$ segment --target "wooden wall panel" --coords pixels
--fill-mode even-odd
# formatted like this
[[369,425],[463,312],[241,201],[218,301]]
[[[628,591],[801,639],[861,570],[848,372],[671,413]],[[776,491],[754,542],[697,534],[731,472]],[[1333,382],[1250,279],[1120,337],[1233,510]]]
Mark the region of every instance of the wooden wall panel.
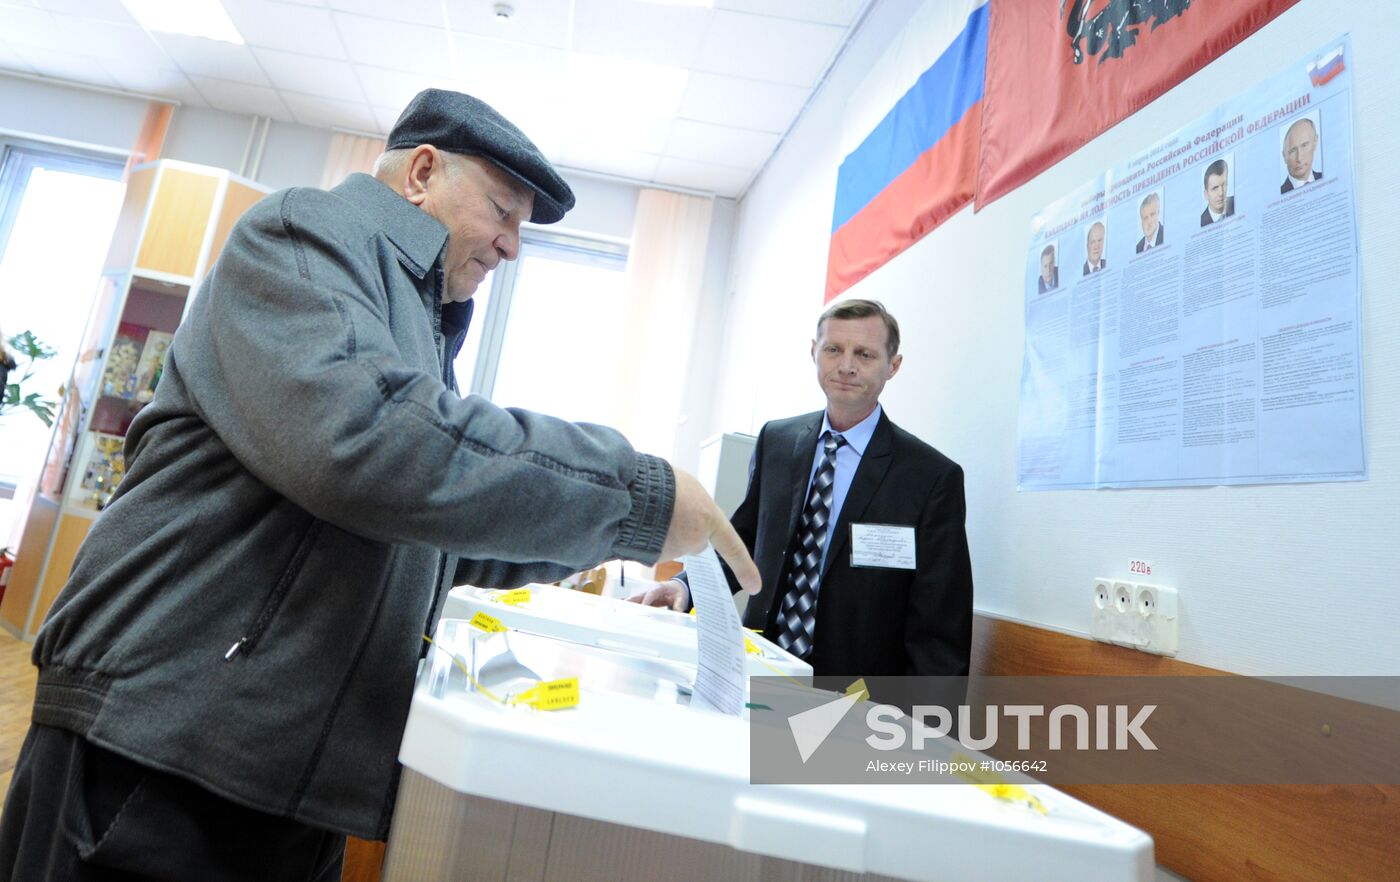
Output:
[[135,264],[142,269],[189,277],[195,272],[220,179],[209,175],[168,167],[163,167],[155,199],[147,224],[147,229]]
[[247,210],[266,195],[265,191],[230,180],[215,229],[207,264],[205,269],[206,273],[212,268],[227,239],[234,224]]
[[0,617],[19,634],[23,633],[31,603],[37,591],[47,549],[58,519],[59,503],[36,493],[30,508],[4,597],[0,604]]
[[61,518],[41,588],[39,600],[32,627],[36,631],[60,590],[66,583],[78,550],[91,527],[93,519],[85,516],[64,514]]
[[[1400,787],[1352,785],[1087,785],[1060,787],[1069,794],[1151,834],[1155,841],[1157,862],[1196,882],[1249,880],[1394,879],[1400,864]],[[1198,676],[1228,673],[1012,622],[977,616],[974,623],[973,675]]]

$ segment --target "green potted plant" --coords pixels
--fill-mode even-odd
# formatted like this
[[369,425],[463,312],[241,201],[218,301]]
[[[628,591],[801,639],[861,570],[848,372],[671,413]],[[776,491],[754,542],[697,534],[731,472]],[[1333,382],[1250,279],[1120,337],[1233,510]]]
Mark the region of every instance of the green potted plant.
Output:
[[[27,409],[48,426],[52,426],[56,401],[42,398],[38,392],[25,393],[22,389],[23,384],[34,376],[36,363],[55,356],[57,352],[43,343],[29,330],[0,343],[0,387],[3,391],[0,401],[0,417],[14,410]],[[24,365],[20,367],[19,359],[24,359]]]

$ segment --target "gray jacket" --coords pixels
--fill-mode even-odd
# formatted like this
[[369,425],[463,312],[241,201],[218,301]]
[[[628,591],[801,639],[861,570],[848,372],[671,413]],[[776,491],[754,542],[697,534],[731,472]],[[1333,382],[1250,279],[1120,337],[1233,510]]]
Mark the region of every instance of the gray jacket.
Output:
[[112,503],[97,520],[38,638],[33,658],[41,669],[33,719],[66,728],[135,761],[186,777],[235,802],[363,837],[386,837],[397,778],[396,753],[434,600],[453,582],[506,587],[560,576],[614,557],[655,561],[674,505],[674,476],[665,461],[638,453],[614,430],[497,408],[481,398],[457,396],[450,364],[464,336],[470,305],[440,305],[446,229],[379,181],[357,174],[331,192],[297,188],[266,197],[241,218],[173,342],[156,398],[135,419],[126,442],[128,473]]

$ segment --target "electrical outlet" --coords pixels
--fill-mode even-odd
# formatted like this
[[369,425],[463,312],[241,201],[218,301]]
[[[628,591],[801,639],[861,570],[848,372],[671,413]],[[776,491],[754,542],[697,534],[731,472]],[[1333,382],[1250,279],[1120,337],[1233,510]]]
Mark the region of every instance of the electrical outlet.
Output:
[[1178,597],[1176,588],[1143,584],[1138,584],[1135,597],[1137,614],[1139,621],[1139,633],[1144,639],[1138,646],[1145,651],[1156,654],[1173,656],[1177,654],[1179,643]]
[[1093,639],[1160,655],[1176,655],[1178,648],[1178,609],[1176,588],[1116,581],[1100,577],[1093,581],[1090,635]]

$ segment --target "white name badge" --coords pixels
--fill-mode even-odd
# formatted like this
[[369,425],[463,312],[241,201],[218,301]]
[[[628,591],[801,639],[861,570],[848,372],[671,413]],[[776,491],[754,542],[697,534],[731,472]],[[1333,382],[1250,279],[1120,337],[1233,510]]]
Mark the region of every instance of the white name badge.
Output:
[[853,523],[851,527],[851,544],[852,548],[851,565],[855,567],[874,567],[912,570],[916,568],[916,554],[915,531],[913,527],[892,525]]

